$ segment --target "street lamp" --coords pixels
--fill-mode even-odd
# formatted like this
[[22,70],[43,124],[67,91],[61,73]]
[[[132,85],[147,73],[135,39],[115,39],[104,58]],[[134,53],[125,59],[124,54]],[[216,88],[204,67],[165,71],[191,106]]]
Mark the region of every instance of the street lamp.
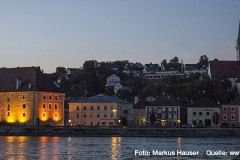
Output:
[[115,119],[116,119],[115,115],[117,111],[116,109],[111,110],[113,111],[114,115],[114,125],[115,123]]

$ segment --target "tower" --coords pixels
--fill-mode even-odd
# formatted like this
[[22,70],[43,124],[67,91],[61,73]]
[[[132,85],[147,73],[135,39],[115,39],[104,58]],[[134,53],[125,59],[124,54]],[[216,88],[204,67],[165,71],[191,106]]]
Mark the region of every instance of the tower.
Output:
[[236,53],[237,61],[240,61],[240,21],[239,24],[238,37],[236,43]]

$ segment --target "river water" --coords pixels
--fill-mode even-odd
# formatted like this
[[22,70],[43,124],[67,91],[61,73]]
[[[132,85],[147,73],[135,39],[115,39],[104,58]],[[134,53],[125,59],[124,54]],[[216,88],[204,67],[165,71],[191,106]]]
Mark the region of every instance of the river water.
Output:
[[[106,160],[111,159],[116,160],[121,159],[125,160],[140,159],[214,159],[233,159],[239,156],[230,155],[230,152],[235,151],[240,151],[240,138],[177,138],[173,137],[169,138],[151,137],[55,137],[41,136],[37,137],[25,136],[0,136],[0,159],[21,160],[25,160],[40,159],[44,160],[77,159],[93,159]],[[187,153],[191,155],[186,155]]]

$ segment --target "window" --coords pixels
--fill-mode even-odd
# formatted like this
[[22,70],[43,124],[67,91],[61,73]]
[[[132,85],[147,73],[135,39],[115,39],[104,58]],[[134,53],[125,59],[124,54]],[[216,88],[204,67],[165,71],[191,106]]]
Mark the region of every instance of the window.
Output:
[[49,110],[52,109],[52,104],[48,104],[48,108]]
[[90,125],[93,126],[93,122],[90,122]]
[[10,104],[8,104],[7,109],[7,111],[10,111]]
[[25,109],[27,108],[26,104],[23,104],[22,108]]
[[43,103],[42,109],[46,109],[46,105],[44,104]]
[[46,114],[47,113],[43,112],[43,116],[45,119],[46,115]]
[[202,115],[202,112],[199,112],[199,115]]
[[97,106],[97,110],[100,110],[100,106]]
[[225,107],[224,106],[223,111],[227,111],[227,108]]
[[57,104],[55,104],[55,110],[59,109],[58,108]]
[[193,115],[196,115],[196,112],[193,112]]
[[58,100],[58,96],[55,96],[55,100]]
[[97,115],[98,119],[100,116],[101,115]]
[[235,111],[235,107],[231,107],[231,111],[234,112]]
[[23,113],[23,117],[25,117],[25,113]]
[[51,94],[49,97],[50,101],[52,98]]
[[78,111],[79,110],[79,106],[77,106],[76,110]]
[[106,122],[102,122],[102,125],[105,126],[106,124]]
[[26,99],[26,95],[24,95],[23,94],[22,99]]
[[56,112],[54,115],[55,119],[59,116],[58,115]]
[[93,106],[92,105],[90,109],[93,110]]
[[84,106],[84,110],[86,110],[86,106]]
[[104,106],[104,110],[107,110],[107,106]]
[[79,114],[77,114],[76,117],[79,118]]
[[135,115],[138,117],[138,114]]
[[92,115],[89,116],[92,117]]
[[48,104],[50,105],[48,107],[50,111],[52,108],[52,104]]
[[206,112],[206,115],[210,115],[210,113],[208,112]]
[[235,120],[235,114],[231,114],[231,120]]
[[113,122],[109,122],[109,126],[112,126],[113,124]]
[[111,118],[113,118],[113,114],[111,114]]
[[88,116],[84,115],[84,119],[85,118]]
[[104,115],[105,119],[107,116],[108,115]]
[[43,95],[43,99],[46,99],[46,95]]
[[227,120],[227,114],[223,114],[223,119],[226,120]]
[[7,112],[7,116],[10,116],[10,112]]

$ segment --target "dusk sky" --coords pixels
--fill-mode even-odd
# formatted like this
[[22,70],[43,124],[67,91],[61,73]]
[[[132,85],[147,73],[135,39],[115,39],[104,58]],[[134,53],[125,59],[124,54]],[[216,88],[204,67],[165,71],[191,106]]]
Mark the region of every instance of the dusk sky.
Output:
[[37,0],[0,0],[0,67],[8,67],[6,68],[19,67],[39,66],[47,73],[53,73],[58,66],[79,68],[87,60],[107,61],[128,60],[131,62],[151,63],[160,63],[164,59],[169,60],[176,56],[185,63],[197,63],[201,55],[206,55],[211,60],[216,58],[220,60],[236,60],[236,50],[235,48],[237,37],[240,18],[240,0]]

